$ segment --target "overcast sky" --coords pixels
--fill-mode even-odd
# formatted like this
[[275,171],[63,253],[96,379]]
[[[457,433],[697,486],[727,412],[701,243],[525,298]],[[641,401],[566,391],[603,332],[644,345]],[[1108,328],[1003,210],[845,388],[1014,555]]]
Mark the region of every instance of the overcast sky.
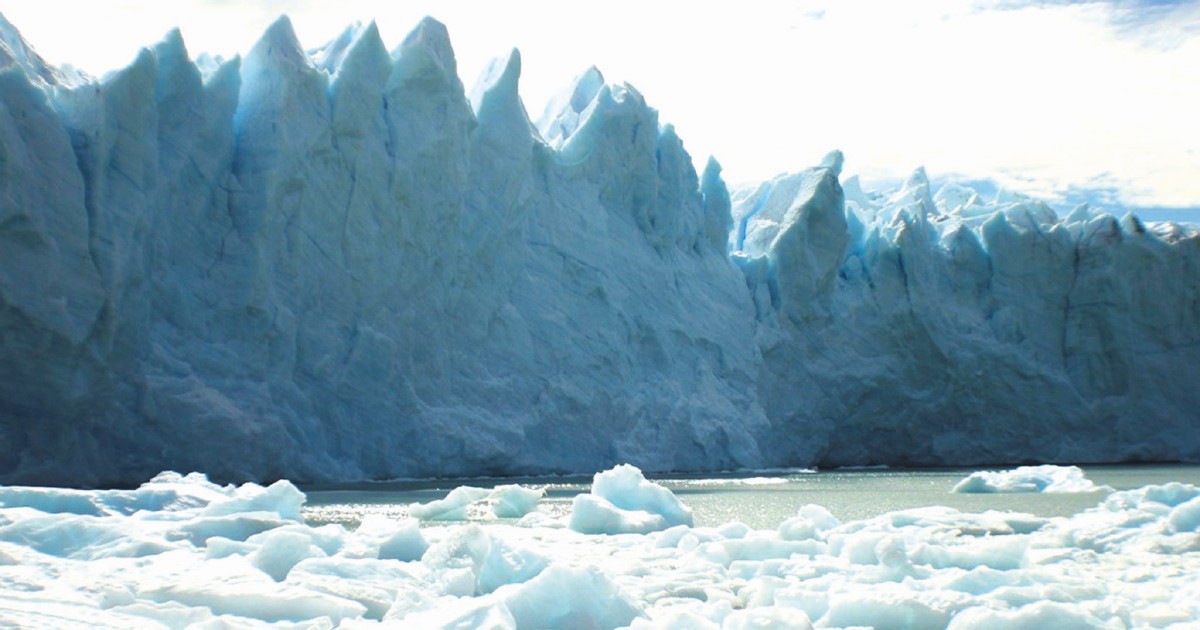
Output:
[[354,21],[376,20],[386,43],[394,47],[424,14],[447,23],[467,90],[488,61],[515,46],[523,52],[522,95],[535,120],[549,98],[589,65],[597,65],[610,82],[632,82],[660,112],[661,122],[673,123],[697,162],[714,153],[732,182],[756,180],[815,164],[830,148],[846,152],[846,170],[877,178],[902,176],[921,164],[933,175],[987,177],[1030,192],[1101,189],[1118,203],[1145,206],[1200,206],[1200,0],[1179,3],[1153,0],[1031,2],[1012,0],[922,0],[910,2],[852,0],[721,3],[648,0],[575,3],[549,0],[519,2],[316,0],[3,0],[0,9],[50,62],[72,64],[96,76],[130,62],[140,47],[156,43],[172,26],[180,26],[192,55],[205,51],[229,56],[245,52],[280,13],[289,14],[305,47],[319,46]]

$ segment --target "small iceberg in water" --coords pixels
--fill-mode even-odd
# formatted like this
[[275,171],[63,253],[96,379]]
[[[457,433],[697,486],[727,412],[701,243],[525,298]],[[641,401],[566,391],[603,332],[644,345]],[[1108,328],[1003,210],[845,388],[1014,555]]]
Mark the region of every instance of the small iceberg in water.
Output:
[[957,493],[1084,493],[1104,491],[1113,491],[1111,487],[1097,485],[1086,477],[1082,469],[1076,466],[1041,465],[1037,466],[1025,466],[1003,471],[975,471],[954,486],[952,492]]

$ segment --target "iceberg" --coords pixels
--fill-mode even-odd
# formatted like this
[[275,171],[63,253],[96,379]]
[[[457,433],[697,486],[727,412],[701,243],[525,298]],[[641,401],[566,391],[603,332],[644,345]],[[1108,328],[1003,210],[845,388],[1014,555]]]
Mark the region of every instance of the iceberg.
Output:
[[646,479],[641,470],[627,463],[594,475],[591,492],[574,496],[569,526],[573,530],[587,534],[645,533],[667,529],[676,526],[692,526],[694,522],[691,509],[684,505],[670,489]]
[[545,495],[545,488],[530,488],[513,484],[505,484],[495,487],[489,497],[495,502],[492,508],[494,516],[501,518],[521,518],[535,511],[539,503]]
[[1084,475],[1083,470],[1076,466],[1041,465],[1043,466],[1025,466],[1003,471],[981,471],[973,472],[953,487],[952,492],[961,493],[998,493],[1019,492],[1042,493],[1063,493],[1096,492],[1113,489],[1106,486],[1098,486]]
[[1083,207],[1062,218],[1035,200],[1004,193],[989,200],[961,185],[933,191],[923,170],[894,192],[864,192],[836,151],[813,168],[731,192],[713,158],[699,174],[677,133],[633,86],[608,84],[598,69],[588,69],[534,121],[520,98],[521,56],[515,49],[492,64],[469,91],[462,83],[446,27],[427,18],[390,52],[374,24],[354,25],[328,44],[306,53],[285,16],[242,58],[192,57],[178,30],[100,80],[46,64],[12,25],[0,20],[0,483],[128,487],[165,469],[205,471],[213,480],[326,482],[366,479],[586,473],[627,461],[651,472],[850,465],[952,465],[1200,459],[1200,236],[1192,226],[1148,223]]
[[408,507],[409,515],[422,521],[467,520],[471,506],[487,502],[491,504],[491,513],[500,518],[521,518],[534,511],[545,494],[545,490],[541,488],[529,488],[514,484],[506,484],[490,489],[468,486],[455,487],[445,498],[421,504],[413,504]]

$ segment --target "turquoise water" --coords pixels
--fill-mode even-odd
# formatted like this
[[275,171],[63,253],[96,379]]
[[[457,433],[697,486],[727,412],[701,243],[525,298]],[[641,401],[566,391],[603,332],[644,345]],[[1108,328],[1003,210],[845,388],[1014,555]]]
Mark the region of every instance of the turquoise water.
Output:
[[[796,470],[702,476],[650,476],[676,493],[694,512],[697,526],[713,526],[738,520],[754,528],[774,528],[807,503],[823,505],[842,521],[864,519],[894,510],[939,505],[973,513],[991,510],[1026,512],[1041,516],[1066,516],[1097,505],[1109,492],[1071,494],[954,494],[950,489],[975,469],[923,470],[870,469],[810,472]],[[354,526],[369,514],[381,514],[397,518],[407,517],[407,504],[441,499],[460,484],[484,487],[514,483],[547,489],[539,509],[555,517],[568,514],[573,496],[589,491],[590,477],[568,478],[540,478],[405,481],[304,488],[309,498],[303,514],[310,525],[333,523]],[[1122,490],[1174,481],[1200,485],[1200,465],[1150,465],[1146,466],[1084,466],[1085,473],[1094,483]],[[482,507],[470,516],[471,520],[494,520]]]

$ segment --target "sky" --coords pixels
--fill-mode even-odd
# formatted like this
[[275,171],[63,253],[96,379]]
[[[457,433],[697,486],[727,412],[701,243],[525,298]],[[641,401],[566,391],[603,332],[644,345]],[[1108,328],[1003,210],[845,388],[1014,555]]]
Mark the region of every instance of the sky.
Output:
[[304,46],[316,48],[354,22],[375,20],[388,47],[395,46],[427,14],[447,24],[467,91],[489,61],[516,46],[523,54],[522,95],[532,118],[537,119],[547,101],[590,65],[597,65],[610,83],[632,83],[660,113],[660,122],[673,124],[698,165],[714,154],[731,183],[751,182],[814,165],[832,148],[845,152],[847,173],[861,174],[868,183],[896,180],[922,165],[935,178],[985,179],[1062,204],[1087,199],[1117,212],[1118,207],[1179,209],[1200,216],[1200,0],[1067,0],[1040,2],[1021,0],[809,0],[700,3],[671,0],[550,1],[298,0],[0,0],[0,10],[50,63],[68,63],[97,76],[130,63],[140,47],[152,45],[178,25],[193,56],[204,51],[229,56],[246,52],[277,16],[288,13]]

